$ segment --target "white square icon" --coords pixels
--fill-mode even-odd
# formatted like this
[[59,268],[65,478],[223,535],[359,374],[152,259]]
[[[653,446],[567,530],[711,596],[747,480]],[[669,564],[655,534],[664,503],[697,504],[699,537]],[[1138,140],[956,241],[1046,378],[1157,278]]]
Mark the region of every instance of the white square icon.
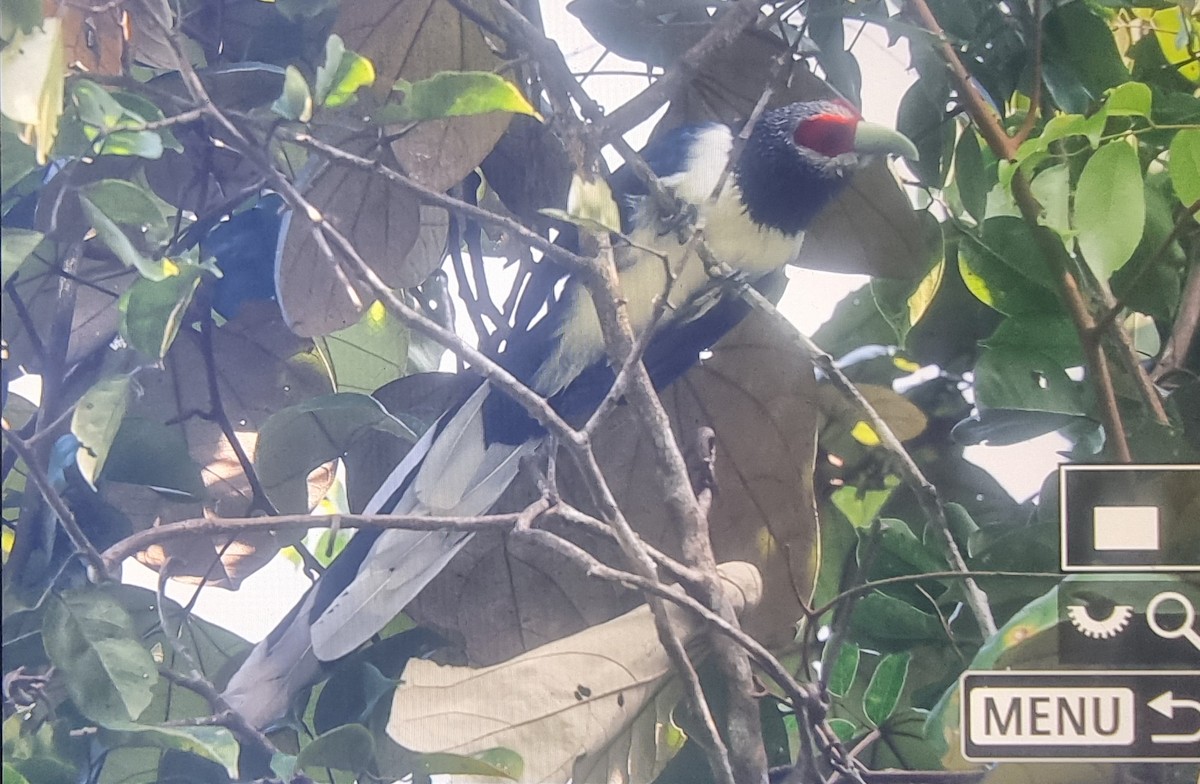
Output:
[[1096,506],[1093,511],[1093,546],[1096,551],[1154,551],[1159,549],[1159,510],[1157,506]]

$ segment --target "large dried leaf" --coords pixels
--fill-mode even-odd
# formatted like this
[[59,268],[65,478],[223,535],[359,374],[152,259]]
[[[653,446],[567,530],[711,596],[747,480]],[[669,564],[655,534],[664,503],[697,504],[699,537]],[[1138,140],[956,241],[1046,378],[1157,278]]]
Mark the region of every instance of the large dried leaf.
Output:
[[[809,227],[798,265],[834,271],[889,277],[911,277],[924,269],[927,254],[919,220],[884,161],[876,161],[855,175],[849,185]],[[711,56],[678,98],[674,99],[655,133],[684,124],[714,120],[722,122],[743,121],[751,113],[761,94],[764,74],[770,73],[773,61],[782,51],[781,41],[761,32],[746,32],[733,44]],[[833,89],[799,64],[791,71],[789,84],[775,92],[771,105],[834,97]]]
[[[495,71],[501,62],[488,45],[480,28],[463,17],[449,0],[356,0],[342,5],[333,31],[342,36],[348,48],[367,57],[374,64],[377,76],[373,90],[381,100],[387,97],[394,82],[402,78],[413,83],[442,71]],[[443,191],[455,184],[482,161],[508,125],[511,115],[505,112],[472,117],[459,117],[419,124],[408,131],[401,125],[388,131],[404,133],[391,145],[397,159],[406,172],[430,188]]]
[[[63,279],[60,260],[53,257],[53,245],[45,244],[35,250],[5,287],[3,299],[3,335],[15,364],[19,364],[31,372],[41,372],[42,359],[35,347],[45,346],[50,337]],[[126,268],[118,259],[104,260],[83,258],[75,274],[80,283],[75,286],[75,304],[65,361],[69,366],[109,343],[117,333],[120,321],[117,304],[121,295],[138,277],[137,271]],[[29,319],[18,317],[22,305]]]
[[[642,606],[615,619],[538,648],[509,661],[481,669],[438,665],[424,660],[410,660],[394,696],[386,732],[396,743],[418,752],[470,754],[496,747],[510,748],[520,754],[525,765],[520,782],[594,781],[611,782],[651,781],[658,757],[641,744],[635,752],[626,733],[648,710],[654,718],[661,711],[656,699],[669,682],[674,670],[657,636],[650,608]],[[730,563],[721,567],[727,593],[738,613],[755,607],[763,588],[761,576],[749,563]],[[691,615],[671,605],[667,610],[681,639],[689,643],[704,626]]]
[[[162,369],[138,374],[144,393],[128,413],[172,428],[185,438],[189,457],[202,467],[201,476],[208,497],[202,502],[170,496],[144,486],[113,482],[105,485],[105,496],[129,516],[136,529],[211,514],[226,517],[245,516],[256,512],[249,484],[234,451],[217,423],[206,415],[212,410],[201,334],[193,329],[181,330],[164,361]],[[289,332],[271,306],[246,305],[238,317],[213,332],[213,354],[220,398],[242,448],[253,458],[259,429],[272,413],[330,391],[330,383],[306,349],[312,345]],[[281,546],[291,543],[289,537],[267,533],[255,533],[218,541],[205,537],[179,539],[153,546],[137,557],[151,568],[160,568],[168,558],[176,558],[171,574],[207,578],[215,584],[231,587],[267,562]],[[307,494],[300,488],[287,497],[272,496],[281,512],[306,512],[325,492],[331,479],[327,472],[310,482]]]
[[[689,450],[700,427],[712,427],[717,435],[717,495],[710,514],[712,540],[719,561],[742,560],[757,565],[767,588],[761,605],[743,620],[749,631],[768,644],[786,645],[793,638],[793,626],[813,588],[818,552],[818,533],[812,481],[818,413],[815,378],[810,363],[780,330],[753,315],[716,345],[712,357],[671,386],[662,397],[681,441]],[[517,538],[478,534],[409,608],[409,612],[462,647],[472,664],[489,665],[625,612],[640,599],[635,594],[587,577],[577,566]],[[596,438],[596,451],[615,494],[632,525],[651,543],[678,556],[678,536],[665,517],[649,444],[627,410],[619,408]],[[559,460],[559,485],[568,499],[586,509],[588,496],[569,459]],[[611,542],[577,532],[570,538],[602,559],[621,564],[621,557]],[[501,503],[516,509],[535,491],[517,486]]]
[[[350,239],[358,253],[389,287],[397,288],[417,285],[441,263],[448,220],[444,210],[420,206],[410,193],[371,172],[331,165],[319,173],[305,195],[331,223]],[[328,257],[314,235],[312,223],[302,214],[292,213],[285,219],[283,240],[276,266],[276,288],[279,302],[291,330],[302,336],[325,335],[356,323],[375,297],[358,278],[348,257],[335,250],[336,262]],[[334,263],[342,264],[358,298],[352,299],[344,281],[336,273]]]

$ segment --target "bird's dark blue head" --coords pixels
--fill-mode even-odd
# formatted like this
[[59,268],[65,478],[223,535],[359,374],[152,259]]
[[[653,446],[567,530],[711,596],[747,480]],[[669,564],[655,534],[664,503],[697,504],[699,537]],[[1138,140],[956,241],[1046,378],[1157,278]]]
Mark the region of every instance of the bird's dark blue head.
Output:
[[917,150],[905,137],[890,129],[864,122],[855,108],[841,101],[814,101],[795,103],[765,112],[754,128],[736,166],[737,181],[746,208],[754,222],[791,234],[801,232],[835,196],[851,174],[875,154],[896,154],[915,159]]

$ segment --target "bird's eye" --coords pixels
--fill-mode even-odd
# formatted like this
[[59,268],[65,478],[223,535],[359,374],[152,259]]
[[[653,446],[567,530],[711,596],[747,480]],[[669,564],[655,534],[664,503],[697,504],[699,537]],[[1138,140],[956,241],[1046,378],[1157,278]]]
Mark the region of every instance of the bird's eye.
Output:
[[822,114],[800,121],[793,132],[793,139],[796,144],[828,157],[836,157],[853,151],[855,131],[858,120],[854,117],[837,114]]

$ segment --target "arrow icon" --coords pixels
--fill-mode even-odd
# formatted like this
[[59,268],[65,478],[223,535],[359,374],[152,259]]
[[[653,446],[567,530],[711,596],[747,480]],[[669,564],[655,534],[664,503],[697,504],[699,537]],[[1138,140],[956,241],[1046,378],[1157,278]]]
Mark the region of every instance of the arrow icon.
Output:
[[[1147,702],[1148,707],[1167,718],[1173,720],[1176,708],[1187,709],[1200,713],[1200,701],[1174,697],[1173,691],[1167,691]],[[1192,743],[1200,740],[1200,728],[1189,734],[1151,734],[1151,741],[1155,743]]]

